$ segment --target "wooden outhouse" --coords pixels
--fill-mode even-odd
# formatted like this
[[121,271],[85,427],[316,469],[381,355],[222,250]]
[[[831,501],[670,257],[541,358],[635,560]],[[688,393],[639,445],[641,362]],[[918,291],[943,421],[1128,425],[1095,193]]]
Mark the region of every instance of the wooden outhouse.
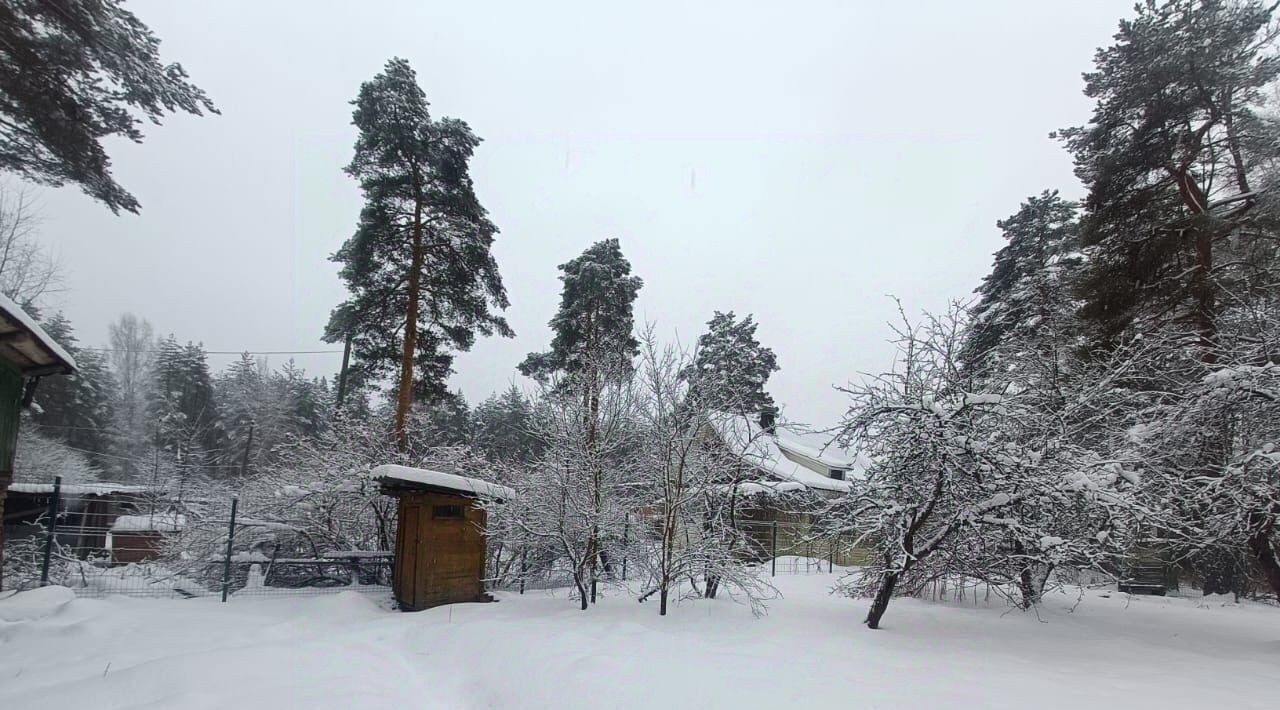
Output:
[[393,592],[401,610],[414,611],[451,603],[491,600],[484,588],[486,543],[485,534],[486,511],[476,503],[481,499],[502,500],[510,498],[513,492],[506,487],[458,475],[393,465],[383,465],[374,469],[372,475],[380,484],[382,492],[399,499],[393,577]]
[[[34,320],[11,300],[0,294],[0,520],[4,519],[4,503],[13,475],[13,466],[18,427],[22,407],[28,402],[40,377],[73,373],[76,369],[74,359],[37,325]],[[0,570],[3,569],[3,527],[0,525]],[[0,578],[0,590],[4,581]]]

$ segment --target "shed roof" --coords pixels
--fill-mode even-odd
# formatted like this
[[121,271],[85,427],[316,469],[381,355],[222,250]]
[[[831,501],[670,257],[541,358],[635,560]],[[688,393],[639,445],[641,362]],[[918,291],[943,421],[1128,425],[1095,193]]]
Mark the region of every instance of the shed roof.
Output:
[[76,364],[73,358],[37,324],[33,318],[7,297],[0,295],[0,358],[10,363],[25,375],[70,374],[76,370]]
[[390,464],[376,466],[370,473],[370,477],[383,483],[417,488],[440,491],[470,497],[480,497],[504,500],[514,497],[514,491],[508,487],[473,478],[430,470]]

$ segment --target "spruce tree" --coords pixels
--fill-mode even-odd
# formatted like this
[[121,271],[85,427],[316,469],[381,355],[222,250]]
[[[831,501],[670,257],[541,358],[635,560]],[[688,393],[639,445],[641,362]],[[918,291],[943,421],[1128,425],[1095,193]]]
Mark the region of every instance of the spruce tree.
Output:
[[351,338],[356,382],[396,373],[395,435],[402,450],[408,447],[406,421],[412,401],[440,398],[452,365],[452,351],[469,349],[477,334],[512,336],[512,330],[493,309],[505,309],[509,302],[491,250],[497,230],[476,197],[468,166],[479,140],[463,121],[431,118],[426,98],[407,60],[390,59],[383,72],[361,86],[352,119],[359,132],[354,157],[346,172],[359,181],[366,201],[355,233],[334,256],[352,296],[333,312],[324,338],[331,343]]
[[91,463],[101,468],[117,468],[107,455],[112,443],[114,384],[102,353],[81,348],[70,323],[60,312],[42,324],[44,331],[70,353],[77,363],[77,371],[69,376],[40,378],[33,400],[32,419],[44,435],[61,440],[69,446],[88,455]]
[[219,112],[201,89],[187,82],[187,74],[179,64],[162,64],[158,54],[160,40],[118,0],[8,0],[0,5],[0,167],[41,183],[57,186],[73,183],[115,212],[140,210],[138,201],[114,180],[102,139],[117,136],[141,143],[143,135],[139,127],[143,118],[156,125],[163,115],[180,111],[197,115]]
[[762,346],[755,336],[757,325],[750,314],[738,321],[732,311],[725,313],[715,311],[706,331],[697,341],[697,349],[693,362],[680,375],[706,398],[705,402],[708,407],[749,415],[776,411],[774,400],[764,389],[771,374],[779,369],[774,352],[769,348]]
[[215,398],[213,384],[203,347],[197,344],[180,345],[172,334],[159,342],[153,370],[154,381],[148,408],[148,416],[158,432],[156,439],[161,449],[187,470],[200,471],[215,464],[222,442],[222,426]]
[[489,460],[521,464],[533,463],[542,452],[541,442],[534,432],[533,407],[514,384],[501,394],[493,394],[474,408],[472,415],[475,447]]
[[1075,160],[1077,174],[1088,189],[1081,228],[1082,244],[1089,249],[1089,266],[1080,290],[1085,302],[1081,315],[1096,324],[1105,342],[1133,327],[1139,332],[1170,325],[1189,329],[1202,349],[1206,362],[1213,361],[1223,297],[1235,290],[1224,285],[1236,260],[1219,258],[1230,236],[1246,237],[1260,197],[1251,184],[1250,172],[1260,157],[1249,147],[1268,143],[1263,134],[1271,130],[1256,112],[1264,88],[1280,74],[1280,61],[1272,50],[1274,36],[1270,8],[1255,0],[1172,0],[1159,5],[1151,0],[1136,7],[1137,17],[1121,22],[1115,45],[1097,51],[1095,71],[1085,75],[1085,94],[1097,101],[1089,125],[1060,131]]

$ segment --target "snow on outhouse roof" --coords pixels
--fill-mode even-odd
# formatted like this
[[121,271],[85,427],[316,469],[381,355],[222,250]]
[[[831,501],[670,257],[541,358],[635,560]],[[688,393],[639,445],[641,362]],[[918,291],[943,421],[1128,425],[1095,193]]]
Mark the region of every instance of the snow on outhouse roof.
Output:
[[514,491],[508,487],[473,478],[435,471],[389,464],[376,466],[368,475],[375,480],[416,484],[429,489],[437,489],[472,497],[481,497],[505,500],[514,497]]
[[38,375],[47,374],[70,374],[76,370],[76,364],[73,358],[36,323],[34,319],[10,299],[0,293],[0,357],[10,362],[24,374]]
[[710,418],[712,424],[723,441],[743,460],[768,475],[779,480],[796,482],[812,489],[835,492],[848,492],[852,487],[850,482],[831,478],[808,468],[786,457],[781,450],[779,437],[762,430],[757,423],[747,417],[728,413],[720,413]]

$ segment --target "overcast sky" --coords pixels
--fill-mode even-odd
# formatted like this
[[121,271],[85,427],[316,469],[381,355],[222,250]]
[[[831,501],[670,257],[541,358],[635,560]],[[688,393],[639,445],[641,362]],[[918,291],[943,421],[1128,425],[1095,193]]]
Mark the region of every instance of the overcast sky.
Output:
[[[1027,196],[1052,186],[1079,195],[1068,156],[1047,133],[1086,120],[1091,106],[1080,90],[1095,48],[1107,43],[1132,0],[1053,2],[643,2],[621,10],[612,3],[257,2],[136,0],[127,5],[162,38],[162,57],[180,62],[223,112],[211,118],[176,117],[148,130],[144,144],[111,143],[117,179],[143,203],[141,216],[116,216],[71,188],[44,192],[42,235],[67,264],[69,290],[59,298],[85,344],[103,345],[109,321],[129,310],[152,321],[157,331],[216,350],[317,350],[330,309],[345,297],[329,256],[353,230],[361,201],[355,184],[342,173],[354,141],[349,102],[390,56],[403,56],[414,66],[435,114],[463,118],[484,141],[472,163],[477,192],[501,231],[494,250],[510,295],[515,340],[488,339],[458,357],[454,382],[473,403],[511,382],[524,353],[545,348],[559,295],[558,266],[598,239],[616,236],[645,285],[637,303],[637,320],[655,320],[661,333],[692,344],[715,309],[755,314],[761,341],[775,350],[781,367],[768,386],[790,419],[832,425],[846,406],[834,386],[890,365],[887,327],[896,294],[910,310],[935,309],[973,292],[1001,241],[994,224]],[[313,375],[337,371],[339,354],[297,356]]]

